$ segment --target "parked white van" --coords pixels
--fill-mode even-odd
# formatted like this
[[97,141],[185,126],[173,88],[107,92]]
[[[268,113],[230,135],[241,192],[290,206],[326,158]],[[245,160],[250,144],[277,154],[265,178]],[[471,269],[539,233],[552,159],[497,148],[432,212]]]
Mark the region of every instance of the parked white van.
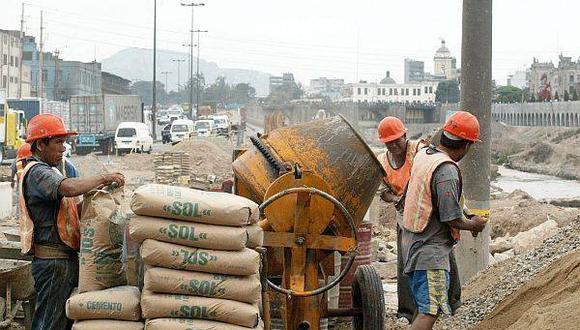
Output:
[[215,128],[215,124],[214,120],[210,119],[211,120],[199,120],[195,122],[195,130],[198,136],[211,136],[214,132]]
[[194,122],[191,120],[183,119],[179,119],[172,122],[170,130],[171,142],[180,142],[185,138],[189,138],[194,131]]
[[153,143],[153,139],[149,132],[149,128],[146,124],[139,122],[121,122],[117,128],[115,136],[115,147],[120,153],[133,151],[136,152],[144,152],[151,153]]
[[230,128],[230,124],[229,117],[226,115],[214,115],[210,117],[214,120],[216,129],[218,134],[225,134],[229,133]]

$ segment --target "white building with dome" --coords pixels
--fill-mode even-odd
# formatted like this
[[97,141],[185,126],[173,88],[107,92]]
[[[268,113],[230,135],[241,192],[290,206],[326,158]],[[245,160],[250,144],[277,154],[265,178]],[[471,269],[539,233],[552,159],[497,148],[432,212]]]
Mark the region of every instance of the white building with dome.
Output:
[[447,80],[452,80],[458,78],[458,71],[456,62],[456,58],[452,56],[450,51],[446,45],[445,40],[441,39],[441,46],[436,52],[434,58],[434,76],[443,77]]

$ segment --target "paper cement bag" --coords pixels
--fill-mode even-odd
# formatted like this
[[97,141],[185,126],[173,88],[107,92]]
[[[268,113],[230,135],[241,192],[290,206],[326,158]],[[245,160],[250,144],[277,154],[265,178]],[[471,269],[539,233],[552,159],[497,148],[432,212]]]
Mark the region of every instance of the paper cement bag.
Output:
[[101,319],[109,319],[134,321],[139,320],[141,315],[140,304],[140,291],[137,287],[129,286],[121,286],[98,291],[79,293],[74,292],[67,301],[66,306],[66,314],[69,319],[78,320]]
[[181,295],[158,294],[145,291],[141,300],[143,317],[147,319],[160,318],[168,317],[211,320],[248,327],[254,327],[258,325],[259,319],[259,312],[257,306],[240,302],[220,299]]
[[154,184],[148,184],[138,188],[133,194],[131,200],[131,208],[135,214],[148,216],[159,217],[217,225],[232,226],[245,226],[257,222],[259,215],[258,205],[250,200],[240,196],[226,193],[200,191],[182,187]]
[[[193,329],[198,330],[247,330],[250,328],[220,322],[204,320],[173,318],[157,318],[157,319],[146,320],[146,329],[149,330],[189,330]],[[252,329],[259,330],[263,330],[262,324]]]
[[253,224],[253,225],[245,227],[247,232],[248,238],[247,247],[252,249],[263,246],[264,234],[263,229],[257,224]]
[[122,187],[111,192],[104,190],[92,191],[84,196],[83,208],[80,221],[81,231],[81,239],[79,259],[79,292],[95,291],[126,284],[126,277],[124,272],[122,259],[124,230],[128,222],[126,211],[121,207],[124,197]]
[[253,304],[257,302],[261,294],[261,284],[257,275],[247,276],[238,276],[215,274],[177,270],[156,267],[148,269],[145,273],[144,290],[159,293],[180,294],[240,301]]
[[152,266],[177,269],[229,275],[253,275],[259,273],[260,263],[260,256],[258,252],[247,248],[241,251],[224,251],[201,249],[189,247],[147,239],[142,244],[140,251],[142,257],[145,264]]
[[245,227],[232,227],[211,225],[142,216],[134,216],[129,223],[129,231],[132,239],[139,242],[150,239],[182,245],[217,250],[244,250],[248,239]]
[[72,330],[114,330],[118,329],[129,330],[144,330],[144,323],[142,322],[129,321],[109,320],[84,320],[82,321],[75,321],[72,327]]

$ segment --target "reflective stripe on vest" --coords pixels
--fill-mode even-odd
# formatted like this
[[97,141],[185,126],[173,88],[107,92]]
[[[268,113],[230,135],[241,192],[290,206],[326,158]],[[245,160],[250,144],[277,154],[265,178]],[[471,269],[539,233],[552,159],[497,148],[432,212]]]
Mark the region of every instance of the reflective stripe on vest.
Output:
[[422,140],[417,140],[415,141],[408,141],[405,163],[400,168],[394,169],[390,164],[388,158],[388,151],[382,154],[379,159],[387,175],[382,179],[396,196],[402,196],[406,185],[410,177],[414,158],[418,150],[426,146],[426,142]]
[[[57,215],[56,224],[59,236],[62,242],[66,245],[77,251],[79,250],[80,242],[80,227],[77,206],[74,198],[62,197],[59,206]],[[19,224],[21,247],[22,254],[27,254],[34,251],[34,245],[33,241],[34,233],[34,224],[27,208],[24,196],[24,189],[20,189],[19,204],[21,212],[20,224]],[[21,188],[23,186],[24,180],[29,170],[40,162],[32,161],[26,165],[19,179]]]
[[[427,226],[431,217],[433,210],[431,184],[434,171],[445,163],[450,163],[456,166],[459,171],[459,166],[444,152],[436,152],[432,154],[428,154],[426,149],[422,149],[417,154],[412,168],[411,175],[405,198],[405,205],[403,213],[403,225],[406,230],[416,233],[422,233]],[[459,230],[450,226],[452,238],[459,241]],[[460,183],[461,185],[461,174],[459,172]]]

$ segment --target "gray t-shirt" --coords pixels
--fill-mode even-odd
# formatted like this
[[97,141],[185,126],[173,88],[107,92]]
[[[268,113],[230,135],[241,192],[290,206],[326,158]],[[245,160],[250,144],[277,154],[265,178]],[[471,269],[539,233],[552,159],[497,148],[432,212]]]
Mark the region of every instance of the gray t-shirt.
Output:
[[402,231],[402,253],[404,265],[404,272],[408,273],[418,270],[424,270],[443,269],[449,271],[449,256],[454,244],[451,234],[450,228],[447,222],[463,217],[462,206],[460,205],[461,185],[458,169],[454,164],[449,163],[445,163],[434,171],[432,179],[431,186],[433,205],[436,205],[426,228],[422,233],[415,233],[405,230]]

